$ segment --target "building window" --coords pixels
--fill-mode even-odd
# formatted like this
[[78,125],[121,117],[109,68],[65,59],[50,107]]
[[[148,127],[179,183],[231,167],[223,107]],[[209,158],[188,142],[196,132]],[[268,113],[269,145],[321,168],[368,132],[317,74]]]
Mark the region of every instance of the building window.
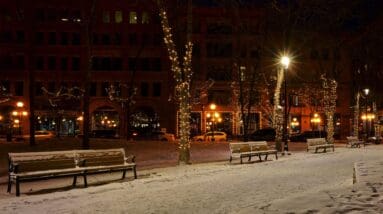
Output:
[[23,96],[24,94],[24,83],[20,81],[19,81],[15,83],[15,95],[18,96]]
[[80,58],[78,57],[72,57],[72,69],[73,71],[77,71],[80,70]]
[[61,43],[59,44],[63,45],[67,45],[68,43],[68,33],[66,32],[62,32],[61,35]]
[[36,32],[35,36],[35,40],[36,44],[40,45],[44,43],[44,33],[42,32]]
[[137,13],[132,11],[132,12],[129,13],[129,23],[132,24],[137,24],[137,20],[138,22],[137,17]]
[[102,39],[101,43],[104,45],[110,45],[111,40],[110,35],[106,34],[102,34]]
[[36,59],[35,65],[37,70],[44,70],[44,57],[42,56],[37,56]]
[[130,33],[128,37],[129,37],[129,44],[132,45],[136,45],[137,43],[137,35],[134,33]]
[[122,11],[115,11],[115,23],[122,23],[123,19],[123,15]]
[[25,39],[25,33],[22,31],[16,31],[16,43],[20,44],[23,43],[24,43]]
[[161,71],[161,59],[159,58],[153,58],[152,61],[152,70],[155,71]]
[[140,43],[144,46],[146,46],[150,45],[150,36],[148,34],[144,33],[143,33],[141,37],[142,43]]
[[[159,33],[153,35],[153,44],[154,46],[158,46],[162,44],[163,38],[161,35],[162,34],[157,34]],[[193,52],[194,54],[194,49]],[[194,48],[194,45],[193,46]]]
[[48,44],[51,45],[55,45],[56,43],[56,32],[49,32],[48,40]]
[[141,70],[145,71],[149,71],[150,69],[150,62],[149,58],[142,58],[141,61]]
[[56,92],[56,87],[55,82],[48,82],[48,91],[54,93]]
[[99,40],[98,35],[99,34],[93,33],[91,38],[93,46],[94,45],[98,45],[99,44]]
[[38,96],[42,96],[43,94],[42,88],[43,86],[42,82],[36,82],[35,85],[35,95]]
[[95,82],[91,82],[90,89],[90,96],[97,96],[97,83]]
[[128,69],[129,71],[133,71],[137,70],[137,59],[135,58],[128,58]]
[[0,32],[0,42],[3,43],[10,43],[12,40],[12,33],[10,31],[6,31],[4,32]]
[[25,67],[25,57],[22,55],[17,55],[16,57],[16,61],[17,65],[16,63],[16,68],[20,69],[24,69]]
[[231,94],[230,91],[226,90],[212,90],[208,92],[208,101],[209,103],[213,103],[213,102],[218,105],[221,105],[226,106],[230,104],[232,100]]
[[62,57],[61,60],[61,70],[68,70],[68,58],[66,57]]
[[110,15],[109,11],[103,11],[102,15],[102,19],[103,23],[110,23]]
[[148,97],[149,93],[149,84],[146,82],[142,82],[141,85],[141,91],[140,89],[141,93],[141,96],[144,97]]
[[107,82],[102,82],[102,86],[101,84],[102,90],[101,95],[104,96],[108,96],[107,90],[105,89],[109,88],[109,83]]
[[119,33],[115,33],[113,39],[113,44],[116,45],[121,45],[121,34]]
[[81,41],[81,38],[80,33],[76,32],[72,33],[72,45],[80,45]]
[[48,70],[56,70],[56,58],[53,56],[49,56],[48,59]]
[[149,16],[148,12],[143,12],[142,15],[142,24],[149,24],[150,20],[150,16]]
[[161,84],[160,82],[157,82],[153,83],[153,96],[156,97],[160,97],[161,95]]

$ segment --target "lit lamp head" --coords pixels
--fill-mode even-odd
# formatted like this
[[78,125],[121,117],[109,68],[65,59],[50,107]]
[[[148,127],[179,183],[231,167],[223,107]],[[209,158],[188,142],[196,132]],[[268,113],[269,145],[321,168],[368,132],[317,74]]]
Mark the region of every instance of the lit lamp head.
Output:
[[290,62],[290,58],[287,56],[283,56],[281,59],[281,63],[284,67],[286,70],[288,67]]
[[364,89],[363,90],[364,94],[367,96],[369,94],[369,90],[370,89],[366,88]]
[[24,103],[20,101],[19,100],[16,104],[17,107],[22,108],[24,105]]
[[210,109],[211,110],[215,110],[216,108],[216,106],[213,102],[212,105],[211,103],[209,107]]

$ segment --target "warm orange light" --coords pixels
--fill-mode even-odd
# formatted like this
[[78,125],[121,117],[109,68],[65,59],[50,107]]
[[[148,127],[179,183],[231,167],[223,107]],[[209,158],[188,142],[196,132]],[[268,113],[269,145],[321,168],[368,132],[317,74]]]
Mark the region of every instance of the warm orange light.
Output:
[[24,106],[24,103],[20,101],[19,100],[16,104],[16,106],[21,108],[22,107]]
[[28,114],[28,112],[24,111],[22,113],[23,116],[27,116]]
[[17,116],[18,114],[18,112],[17,111],[13,111],[12,114],[13,116]]
[[83,116],[81,116],[77,117],[78,122],[79,121],[82,121],[83,120]]
[[373,114],[367,114],[367,117],[366,114],[363,114],[361,117],[362,120],[367,120],[365,119],[370,120],[371,120],[375,119],[375,115]]
[[15,124],[19,124],[21,122],[17,119],[15,119],[14,122]]
[[210,110],[215,110],[216,109],[216,105],[214,103],[209,105],[211,106],[210,107],[209,106]]

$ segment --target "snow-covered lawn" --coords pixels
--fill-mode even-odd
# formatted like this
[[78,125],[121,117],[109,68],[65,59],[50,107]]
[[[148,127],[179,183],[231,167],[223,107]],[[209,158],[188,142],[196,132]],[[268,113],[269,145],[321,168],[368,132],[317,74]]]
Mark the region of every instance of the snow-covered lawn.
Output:
[[135,180],[129,179],[122,181],[111,181],[120,179],[120,174],[107,174],[94,176],[89,179],[90,187],[70,189],[71,179],[60,179],[21,184],[21,197],[7,194],[5,184],[0,186],[0,213],[290,213],[345,213],[349,212],[382,213],[383,209],[382,181],[376,181],[374,188],[358,188],[358,185],[353,185],[353,166],[355,162],[360,161],[368,162],[383,161],[383,145],[370,145],[361,149],[338,148],[333,152],[318,154],[302,152],[292,152],[292,155],[281,157],[277,160],[271,157],[271,161],[237,164],[239,160],[234,160],[234,164],[230,164],[226,161],[159,168],[138,171],[139,178]]

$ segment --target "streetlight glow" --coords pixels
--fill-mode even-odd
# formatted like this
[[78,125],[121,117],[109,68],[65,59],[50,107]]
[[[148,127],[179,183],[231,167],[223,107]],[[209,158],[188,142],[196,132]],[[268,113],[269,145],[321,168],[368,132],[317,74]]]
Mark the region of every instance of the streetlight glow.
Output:
[[22,107],[24,106],[24,103],[20,101],[19,100],[16,104],[16,106],[21,108]]
[[366,96],[367,95],[369,94],[369,89],[367,88],[363,89],[363,90]]
[[290,58],[287,56],[283,56],[281,59],[281,63],[285,68],[286,70],[288,67],[290,62]]

